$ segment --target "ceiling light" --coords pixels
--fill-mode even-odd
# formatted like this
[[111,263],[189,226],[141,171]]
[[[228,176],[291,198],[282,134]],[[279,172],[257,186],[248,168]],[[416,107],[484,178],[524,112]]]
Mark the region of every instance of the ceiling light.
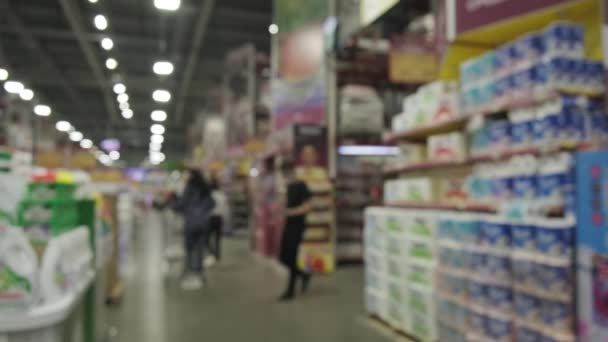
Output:
[[269,33],[274,35],[278,33],[279,32],[279,28],[278,25],[274,24],[271,24],[268,29]]
[[29,101],[33,99],[34,97],[34,93],[31,89],[27,89],[27,88],[20,92],[20,98],[25,101]]
[[117,65],[118,67],[118,62],[113,58],[108,58],[106,61],[105,66],[106,64],[107,69],[112,70],[116,69]]
[[167,61],[158,61],[160,62],[156,62],[153,66],[153,70],[155,74],[160,75],[169,75],[173,73],[174,69],[174,67],[172,63]]
[[0,68],[0,81],[4,81],[8,79],[9,75],[8,71],[6,69]]
[[149,146],[149,149],[150,153],[155,152],[160,152],[162,148],[162,143],[159,143],[151,142]]
[[151,143],[158,144],[162,144],[164,142],[164,138],[163,135],[152,135],[150,141],[151,139]]
[[108,23],[106,17],[103,15],[99,14],[94,17],[94,24],[97,29],[102,31],[108,28]]
[[105,154],[100,154],[102,155],[99,155],[98,159],[102,164],[107,165],[112,162],[109,156]]
[[160,89],[159,90],[155,90],[153,93],[153,99],[157,102],[164,102],[162,103],[169,102],[171,99],[171,94],[169,91]]
[[167,113],[164,111],[160,110],[156,110],[151,113],[151,118],[153,121],[160,122],[164,122],[167,118]]
[[123,110],[122,113],[123,118],[127,119],[131,119],[134,115],[133,111],[130,109],[125,109],[127,110]]
[[129,97],[126,93],[122,93],[117,96],[117,101],[120,103],[125,103],[129,101]]
[[130,109],[129,103],[128,102],[124,102],[119,104],[119,107],[121,111],[125,111]]
[[50,116],[52,112],[51,108],[49,106],[45,105],[36,105],[34,108],[34,113],[39,116]]
[[67,132],[71,130],[72,129],[72,125],[69,122],[65,121],[58,121],[55,126],[58,131],[63,132]]
[[165,133],[165,128],[163,125],[159,124],[153,124],[150,130],[152,134],[156,134],[161,135]]
[[14,94],[18,94],[22,91],[23,91],[25,87],[24,86],[21,82],[13,81],[8,81],[4,83],[4,89],[9,93]]
[[154,164],[158,164],[164,161],[165,161],[166,156],[161,152],[153,152],[155,153],[150,153],[149,160]]
[[75,132],[71,132],[69,135],[70,140],[74,142],[80,142],[84,137],[82,133],[78,131],[73,131]]
[[96,3],[99,1],[97,0],[87,0],[91,3]]
[[81,148],[85,149],[89,149],[93,147],[93,142],[89,139],[85,139],[80,142],[80,144]]
[[119,160],[120,158],[120,153],[117,151],[111,151],[109,154],[110,159],[114,161]]
[[113,88],[113,91],[117,94],[121,94],[126,92],[126,86],[122,83],[116,83]]
[[108,37],[101,39],[101,45],[104,50],[108,51],[113,49],[114,45],[113,40],[110,38],[106,38]]
[[181,4],[181,0],[154,0],[154,4],[157,9],[171,11],[175,11],[179,8]]

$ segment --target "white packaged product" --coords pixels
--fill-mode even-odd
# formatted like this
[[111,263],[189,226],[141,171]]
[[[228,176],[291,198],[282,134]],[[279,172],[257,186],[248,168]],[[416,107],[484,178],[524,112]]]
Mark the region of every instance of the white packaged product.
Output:
[[435,135],[428,138],[428,160],[433,161],[446,161],[450,162],[452,161],[456,162],[465,160],[467,156],[466,153],[466,139],[463,133],[451,133],[447,134]]
[[38,261],[37,256],[25,234],[21,229],[4,226],[0,226],[0,311],[12,310],[15,309],[19,310],[26,309],[36,301],[36,292],[38,285]]
[[378,133],[382,132],[384,125],[384,106],[382,101],[373,88],[364,86],[352,85],[345,86],[341,93],[340,116],[339,130],[343,133]]

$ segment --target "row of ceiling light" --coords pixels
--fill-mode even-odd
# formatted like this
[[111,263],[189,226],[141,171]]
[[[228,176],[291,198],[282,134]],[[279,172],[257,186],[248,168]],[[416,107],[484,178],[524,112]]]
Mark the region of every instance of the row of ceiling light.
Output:
[[[157,122],[165,122],[168,116],[166,112],[162,110],[154,110],[151,114],[151,119],[156,123],[151,126],[151,139],[149,153],[149,159],[152,164],[159,164],[165,160],[165,156],[162,152],[162,146],[164,139],[165,127]],[[117,101],[123,118],[130,119],[135,115],[130,107],[126,86],[122,83],[115,83],[112,89],[117,96]],[[169,61],[156,61],[152,67],[154,73],[161,76],[167,76],[172,74],[174,70],[173,64]],[[154,0],[154,6],[160,10],[171,11],[176,11],[181,6],[181,0]],[[163,89],[157,89],[152,94],[153,100],[159,103],[166,103],[170,102],[172,97],[170,91]],[[105,31],[108,27],[108,20],[103,14],[98,14],[94,17],[93,22],[96,28],[101,31]],[[100,43],[103,50],[110,51],[114,48],[114,43],[112,39],[108,37],[103,37]],[[105,65],[108,70],[114,70],[118,67],[119,63],[113,56],[106,59]],[[90,3],[97,3],[99,0],[89,0]]]
[[[78,131],[67,121],[58,121],[56,124],[56,129],[60,131],[69,134],[69,139],[75,143],[79,143],[82,148],[87,150],[92,149],[96,149],[96,153],[97,157],[102,163],[107,165],[110,164],[113,158],[100,151],[95,148],[93,141],[85,138],[83,133]],[[9,79],[9,71],[3,68],[0,68],[0,81],[5,83],[3,86],[7,93],[19,96],[23,101],[35,101],[35,95],[33,90],[26,88],[23,83]],[[52,114],[52,110],[50,106],[38,103],[33,108],[33,112],[37,115],[43,117],[47,117]]]

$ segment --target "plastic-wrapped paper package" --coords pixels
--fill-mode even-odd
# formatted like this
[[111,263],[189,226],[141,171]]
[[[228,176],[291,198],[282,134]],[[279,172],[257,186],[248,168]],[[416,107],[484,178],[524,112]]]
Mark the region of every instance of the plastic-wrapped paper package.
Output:
[[0,225],[0,313],[8,311],[19,310],[24,310],[36,303],[36,291],[38,283],[38,261],[37,256],[23,230],[6,226]]

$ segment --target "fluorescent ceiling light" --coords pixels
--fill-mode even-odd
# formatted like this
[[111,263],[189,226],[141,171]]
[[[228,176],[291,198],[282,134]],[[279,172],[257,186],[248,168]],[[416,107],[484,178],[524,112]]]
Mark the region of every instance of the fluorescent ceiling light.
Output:
[[161,102],[165,103],[170,101],[171,99],[171,94],[169,91],[160,89],[159,90],[155,90],[153,93],[153,99],[157,102]]
[[67,121],[58,121],[55,126],[58,131],[63,132],[67,132],[71,130],[72,129],[72,125]]
[[164,141],[165,140],[163,135],[158,135],[154,134],[156,135],[152,135],[150,141],[151,139],[151,146],[152,144],[152,143],[157,144],[162,144]]
[[6,69],[0,68],[0,81],[4,81],[8,79],[9,75],[8,71]]
[[94,17],[94,24],[97,29],[103,31],[108,28],[108,23],[106,17],[103,15],[99,14]]
[[162,143],[159,143],[151,142],[149,146],[149,149],[150,153],[156,152],[160,152],[162,149]]
[[156,164],[158,164],[164,161],[165,161],[166,157],[162,152],[153,152],[155,153],[150,153],[149,158],[151,163]]
[[123,110],[121,114],[122,114],[123,118],[127,119],[131,119],[134,115],[133,111],[130,109],[126,109],[128,110]]
[[74,131],[69,134],[69,138],[74,142],[80,142],[84,137],[82,133],[78,131]]
[[96,3],[99,1],[97,0],[87,0],[91,3]]
[[27,88],[20,92],[20,98],[25,101],[29,101],[33,99],[34,97],[34,93],[31,89],[27,89]]
[[4,89],[9,93],[14,94],[18,94],[24,90],[25,89],[24,85],[20,82],[14,81],[8,81],[4,83]]
[[129,109],[130,109],[129,103],[127,102],[123,102],[125,103],[121,103],[120,102],[119,107],[121,111],[125,111]]
[[160,110],[156,110],[151,113],[151,118],[153,121],[160,122],[164,122],[167,118],[167,113],[164,111]]
[[34,108],[34,113],[39,116],[50,116],[52,112],[51,108],[49,106],[45,105],[36,105]]
[[181,2],[181,0],[154,0],[154,4],[157,9],[169,11],[175,11],[180,8]]
[[110,38],[106,37],[101,40],[101,45],[104,50],[108,51],[113,49],[114,45],[113,40]]
[[156,62],[153,66],[153,70],[155,74],[160,75],[169,75],[173,73],[174,69],[174,67],[172,63],[168,61],[158,61],[160,62]]
[[371,156],[377,155],[384,156],[399,155],[400,151],[399,147],[384,146],[368,145],[350,145],[339,147],[338,152],[341,155],[356,155],[360,156],[373,155]]
[[274,35],[278,33],[279,32],[279,28],[278,25],[274,24],[271,24],[268,29],[269,33]]
[[119,160],[120,158],[120,153],[117,151],[111,151],[109,154],[110,159],[114,161]]
[[119,94],[125,93],[126,91],[126,86],[122,83],[116,83],[113,87],[113,89],[114,93]]
[[153,124],[150,130],[152,134],[154,134],[161,135],[165,133],[165,128],[163,125],[159,124]]
[[127,103],[129,101],[129,97],[128,94],[124,93],[122,93],[117,96],[117,101],[120,103]]
[[89,139],[85,139],[80,142],[80,144],[81,148],[85,149],[89,149],[93,147],[93,142]]
[[116,69],[118,65],[118,63],[116,59],[112,58],[108,58],[105,64],[107,69],[112,70]]

